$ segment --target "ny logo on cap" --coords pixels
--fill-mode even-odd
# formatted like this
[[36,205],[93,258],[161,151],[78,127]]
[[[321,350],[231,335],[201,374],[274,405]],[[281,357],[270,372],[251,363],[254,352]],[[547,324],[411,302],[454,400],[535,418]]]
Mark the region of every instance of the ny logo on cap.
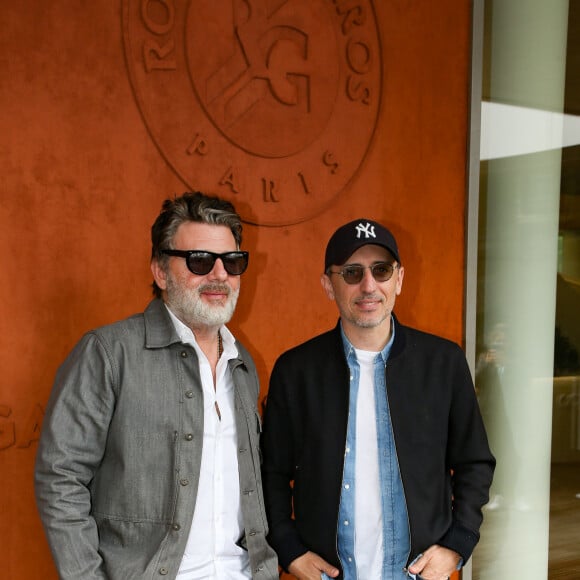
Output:
[[374,226],[367,222],[364,226],[361,222],[356,227],[357,234],[357,238],[361,238],[363,234],[367,239],[371,237],[376,238],[375,230]]

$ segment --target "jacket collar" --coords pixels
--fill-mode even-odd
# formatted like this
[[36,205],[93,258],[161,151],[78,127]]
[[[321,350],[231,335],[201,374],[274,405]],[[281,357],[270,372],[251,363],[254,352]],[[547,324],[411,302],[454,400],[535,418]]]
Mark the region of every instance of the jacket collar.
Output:
[[[182,343],[165,305],[163,300],[157,298],[151,301],[144,312],[145,336],[145,347],[151,349],[168,347],[173,344]],[[238,358],[230,359],[230,365],[237,366],[241,364],[246,364],[250,356],[239,342],[235,339],[235,344],[238,351]]]
[[406,327],[400,323],[394,313],[392,314],[395,330],[395,337],[393,345],[390,354],[390,358],[396,357],[400,355],[404,350],[406,346],[407,338]]
[[163,348],[175,343],[180,343],[180,338],[176,331],[172,321],[163,301],[160,299],[154,299],[149,304],[144,312],[145,334],[145,348]]

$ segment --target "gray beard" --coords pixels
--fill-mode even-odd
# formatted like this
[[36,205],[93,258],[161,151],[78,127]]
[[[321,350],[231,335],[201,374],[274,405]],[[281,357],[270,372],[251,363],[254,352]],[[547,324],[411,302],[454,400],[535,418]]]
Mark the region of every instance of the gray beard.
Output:
[[[229,286],[222,284],[204,284],[193,291],[185,289],[168,277],[166,290],[167,296],[167,304],[175,315],[185,324],[190,327],[203,326],[220,326],[229,322],[233,316],[239,295],[239,288],[233,292]],[[206,304],[201,297],[201,292],[207,289],[227,292],[227,298],[224,306]]]
[[363,328],[374,328],[379,326],[390,316],[387,314],[379,319],[373,321],[371,320],[366,320],[362,318],[357,318],[352,321],[356,326]]

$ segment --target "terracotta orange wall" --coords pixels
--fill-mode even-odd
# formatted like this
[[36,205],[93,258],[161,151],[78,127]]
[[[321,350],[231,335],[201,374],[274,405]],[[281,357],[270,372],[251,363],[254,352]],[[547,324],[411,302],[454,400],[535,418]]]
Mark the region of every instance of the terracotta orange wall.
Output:
[[[3,281],[0,287],[0,557],[4,579],[56,578],[34,503],[32,483],[33,462],[42,413],[57,366],[85,330],[142,310],[150,298],[149,228],[164,197],[188,189],[155,146],[137,106],[124,57],[121,2],[103,2],[23,0],[5,3],[2,9],[0,107],[0,235]],[[266,393],[268,373],[279,352],[335,324],[336,311],[323,295],[319,282],[325,242],[337,225],[364,215],[387,222],[397,235],[406,269],[405,286],[396,308],[401,321],[462,341],[466,131],[467,123],[470,2],[454,0],[376,0],[375,6],[382,47],[382,99],[375,135],[360,169],[344,190],[318,215],[295,225],[268,227],[247,224],[244,246],[252,252],[251,267],[243,279],[242,296],[232,328],[246,342],[256,359]]]

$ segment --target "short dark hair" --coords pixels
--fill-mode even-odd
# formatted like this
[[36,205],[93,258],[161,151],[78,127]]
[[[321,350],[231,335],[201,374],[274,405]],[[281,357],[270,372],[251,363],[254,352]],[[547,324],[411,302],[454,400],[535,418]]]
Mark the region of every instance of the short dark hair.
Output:
[[[159,262],[162,267],[166,267],[168,256],[163,254],[163,250],[173,249],[173,240],[180,225],[189,222],[197,222],[215,225],[225,225],[230,229],[239,249],[242,239],[242,222],[232,203],[216,196],[207,195],[195,190],[195,192],[185,192],[181,196],[167,199],[163,202],[161,211],[151,228],[151,234],[152,248],[151,259]],[[154,280],[153,285],[153,295],[159,299],[163,293]]]

